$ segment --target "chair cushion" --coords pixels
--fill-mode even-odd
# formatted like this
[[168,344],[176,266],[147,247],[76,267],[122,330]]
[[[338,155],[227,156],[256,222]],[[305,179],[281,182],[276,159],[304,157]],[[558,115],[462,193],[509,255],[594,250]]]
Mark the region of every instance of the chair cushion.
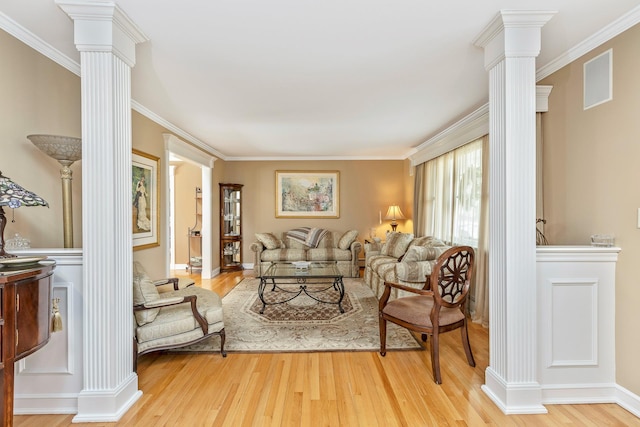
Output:
[[259,241],[264,245],[266,249],[277,249],[281,247],[281,240],[271,233],[255,233],[255,238]]
[[[160,299],[159,293],[154,283],[147,275],[139,262],[134,262],[133,271],[133,304],[136,305],[148,303]],[[159,312],[159,308],[140,311],[135,312],[136,321],[140,327],[141,326],[149,322],[153,322]]]
[[[383,313],[409,323],[432,329],[433,326],[430,318],[430,314],[434,304],[433,296],[412,296],[410,297],[398,298],[387,303],[383,310]],[[440,326],[450,325],[464,319],[462,311],[457,307],[451,308],[441,307],[440,312]]]
[[387,239],[381,250],[381,255],[391,256],[397,259],[404,255],[411,242],[413,238],[413,234],[405,233],[391,232],[387,237]]
[[349,230],[342,235],[338,243],[338,248],[344,250],[348,250],[353,242],[355,241],[358,235],[358,230]]

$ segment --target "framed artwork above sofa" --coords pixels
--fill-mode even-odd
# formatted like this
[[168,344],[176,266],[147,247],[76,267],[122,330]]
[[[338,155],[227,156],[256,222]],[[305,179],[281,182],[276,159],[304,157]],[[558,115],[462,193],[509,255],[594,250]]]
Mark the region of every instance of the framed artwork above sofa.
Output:
[[276,171],[276,218],[339,218],[339,171]]

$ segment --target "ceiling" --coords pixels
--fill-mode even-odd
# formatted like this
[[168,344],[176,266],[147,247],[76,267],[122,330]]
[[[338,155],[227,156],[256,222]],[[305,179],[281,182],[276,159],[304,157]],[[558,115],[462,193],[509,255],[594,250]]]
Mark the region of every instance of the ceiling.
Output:
[[[559,12],[542,28],[542,49],[537,61],[538,70],[553,64],[610,24],[635,20],[640,0],[457,0],[441,1],[409,0],[398,1],[382,0],[206,0],[159,1],[155,0],[120,0],[116,2],[150,40],[137,46],[135,67],[132,72],[132,96],[137,109],[155,118],[179,135],[225,159],[406,159],[417,147],[488,101],[488,77],[483,64],[483,51],[472,43],[501,9],[552,10]],[[72,64],[81,62],[73,43],[73,23],[52,0],[0,0],[0,25],[15,26],[51,45]]]

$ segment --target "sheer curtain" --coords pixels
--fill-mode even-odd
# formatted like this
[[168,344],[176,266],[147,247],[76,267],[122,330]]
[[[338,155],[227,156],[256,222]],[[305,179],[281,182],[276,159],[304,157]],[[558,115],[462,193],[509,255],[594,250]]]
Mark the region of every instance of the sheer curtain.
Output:
[[488,326],[487,267],[488,207],[488,135],[415,167],[414,234],[418,236],[433,236],[453,245],[469,245],[476,249],[476,275],[472,291],[472,307],[473,321]]
[[426,163],[425,168],[424,184],[425,192],[424,214],[425,224],[424,228],[426,236],[433,236],[450,243],[452,239],[453,209],[454,193],[453,195],[454,165],[454,152],[449,152]]
[[[477,246],[479,223],[482,181],[482,140],[479,139],[429,161],[421,165],[417,168],[415,189],[416,195],[415,217],[414,224],[416,235],[434,236],[450,244]],[[419,191],[424,195],[420,199]]]
[[489,229],[489,136],[482,137],[482,179],[481,198],[478,243],[475,262],[476,268],[473,294],[475,301],[472,308],[472,322],[481,324],[484,327],[489,327],[489,284],[488,257],[490,256],[488,239]]

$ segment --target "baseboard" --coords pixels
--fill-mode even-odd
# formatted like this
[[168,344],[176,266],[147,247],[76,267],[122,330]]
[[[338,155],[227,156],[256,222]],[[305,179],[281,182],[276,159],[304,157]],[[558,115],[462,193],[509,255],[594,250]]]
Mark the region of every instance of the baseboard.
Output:
[[631,392],[622,386],[616,385],[616,403],[620,406],[634,415],[640,419],[640,396],[637,395]]
[[14,415],[43,414],[76,414],[78,411],[78,394],[74,393],[69,393],[61,394],[32,394],[26,395],[17,393],[14,397]]
[[616,386],[615,382],[610,384],[572,384],[544,385],[542,388],[542,404],[581,404],[604,403],[616,403]]

